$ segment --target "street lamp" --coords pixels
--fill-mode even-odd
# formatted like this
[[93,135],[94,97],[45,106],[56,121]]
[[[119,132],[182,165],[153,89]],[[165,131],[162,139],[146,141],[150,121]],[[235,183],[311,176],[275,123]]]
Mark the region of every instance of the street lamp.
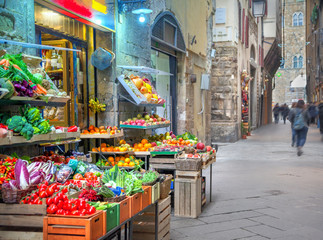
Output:
[[252,9],[253,15],[255,18],[258,17],[264,17],[266,8],[266,0],[253,0],[252,5],[253,3],[253,7]]

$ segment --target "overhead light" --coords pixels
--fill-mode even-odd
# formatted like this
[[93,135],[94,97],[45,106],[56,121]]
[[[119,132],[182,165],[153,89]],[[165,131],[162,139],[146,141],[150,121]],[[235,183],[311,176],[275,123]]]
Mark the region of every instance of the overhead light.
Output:
[[139,22],[144,23],[146,19],[144,15],[145,14],[140,14],[139,21]]
[[99,25],[101,25],[102,21],[101,19],[97,19],[93,21],[95,22],[95,23]]
[[263,17],[265,16],[266,4],[266,0],[253,0],[252,5],[253,3],[253,7],[252,9],[254,18],[255,17]]
[[132,10],[132,13],[135,14],[148,14],[152,13],[152,9],[144,8],[143,7],[141,8]]

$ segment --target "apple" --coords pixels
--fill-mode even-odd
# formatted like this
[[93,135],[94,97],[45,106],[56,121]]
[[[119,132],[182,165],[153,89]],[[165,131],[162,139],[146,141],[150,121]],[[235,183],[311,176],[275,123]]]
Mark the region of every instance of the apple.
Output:
[[135,126],[136,124],[134,122],[129,125],[131,125]]
[[176,137],[173,133],[171,136],[173,139],[176,138]]
[[209,153],[212,149],[212,147],[210,146],[206,146],[207,153],[208,151]]
[[146,87],[142,86],[140,89],[140,91],[143,95],[144,94],[148,93],[148,91]]
[[172,131],[168,132],[171,134],[169,135],[173,135],[173,132]]
[[145,120],[149,120],[150,118],[151,117],[147,114],[144,116]]
[[139,120],[135,120],[136,125],[137,124],[141,122]]
[[165,122],[163,121],[167,120],[165,118],[161,118],[161,121]]
[[154,147],[158,145],[154,142],[151,143],[152,147]]
[[155,118],[153,118],[153,122],[157,122],[157,119]]
[[161,118],[160,117],[156,119],[158,120],[156,121],[161,122]]
[[143,115],[139,114],[137,116],[138,119],[142,118],[142,116]]
[[193,158],[193,154],[188,154],[187,157],[189,158]]
[[122,123],[125,125],[126,125],[130,124],[127,122]]
[[131,124],[131,125],[135,123],[132,119],[131,121],[128,122]]

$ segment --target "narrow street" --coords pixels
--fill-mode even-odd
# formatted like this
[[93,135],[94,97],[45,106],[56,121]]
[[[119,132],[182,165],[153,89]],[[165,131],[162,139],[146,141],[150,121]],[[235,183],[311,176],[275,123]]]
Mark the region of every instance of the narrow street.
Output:
[[[220,145],[217,157],[217,162],[213,167],[213,201],[206,206],[198,219],[172,218],[171,227],[171,239],[193,240],[202,239],[217,239],[221,240],[232,239],[246,239],[250,240],[271,239],[296,240],[313,239],[317,240],[323,238],[322,224],[323,220],[323,149],[318,128],[312,126],[309,131],[307,141],[304,148],[304,154],[298,158],[296,154],[296,149],[291,147],[289,121],[285,126],[281,120],[278,125],[269,125],[252,132],[252,136],[245,140],[241,140],[235,143]],[[208,173],[204,174],[208,177]]]

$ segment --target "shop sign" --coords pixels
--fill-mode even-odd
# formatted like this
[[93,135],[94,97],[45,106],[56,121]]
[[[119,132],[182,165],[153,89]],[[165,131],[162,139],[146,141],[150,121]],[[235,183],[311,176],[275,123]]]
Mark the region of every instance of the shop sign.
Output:
[[115,32],[115,0],[68,0],[70,1],[62,0],[34,0],[38,3],[54,10],[69,17],[103,31],[111,31]]

